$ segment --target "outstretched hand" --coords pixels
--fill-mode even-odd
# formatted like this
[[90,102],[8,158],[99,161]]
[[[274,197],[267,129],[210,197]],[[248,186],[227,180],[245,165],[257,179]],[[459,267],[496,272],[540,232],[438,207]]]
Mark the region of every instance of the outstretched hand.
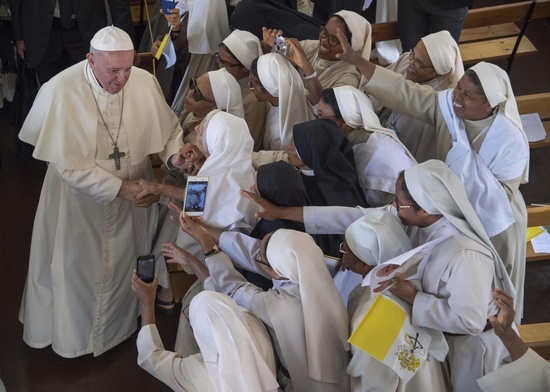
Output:
[[262,39],[265,44],[269,45],[269,47],[273,47],[274,43],[275,37],[284,35],[282,30],[274,29],[268,29],[266,26],[262,27]]
[[346,37],[340,29],[337,29],[336,35],[341,44],[344,53],[335,54],[337,58],[345,62],[350,64],[357,65],[358,62],[362,57],[353,50],[351,46]]
[[259,211],[254,215],[258,218],[263,218],[269,220],[274,220],[280,218],[279,211],[279,207],[271,203],[267,200],[251,192],[246,191],[241,188],[240,194],[244,197],[250,200],[259,207]]
[[162,252],[165,258],[166,262],[171,263],[175,263],[180,264],[184,266],[189,266],[189,259],[194,256],[180,247],[172,243],[163,243],[161,249]]

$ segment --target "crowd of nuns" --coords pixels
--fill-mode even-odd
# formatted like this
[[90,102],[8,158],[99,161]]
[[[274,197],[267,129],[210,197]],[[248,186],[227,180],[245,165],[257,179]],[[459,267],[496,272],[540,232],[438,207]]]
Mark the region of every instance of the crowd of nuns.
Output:
[[[156,72],[167,101],[179,117],[183,130],[186,171],[165,167],[163,183],[141,181],[144,189],[161,195],[159,227],[153,251],[160,260],[179,264],[198,279],[184,298],[174,352],[165,350],[155,324],[143,325],[138,337],[139,365],[176,391],[482,391],[549,390],[549,365],[529,349],[516,349],[522,342],[514,331],[522,316],[525,263],[526,209],[518,186],[528,180],[529,149],[508,75],[496,65],[482,62],[465,71],[457,44],[445,29],[423,37],[414,48],[383,67],[372,62],[371,24],[357,12],[337,9],[324,16],[307,1],[294,2],[244,0],[237,4],[230,23],[223,0],[180,1],[170,12],[155,10],[152,27],[161,37],[166,34],[178,58],[173,66],[162,55]],[[208,177],[203,216],[199,218],[182,213],[188,176]],[[144,45],[158,51],[156,37],[144,37]]]

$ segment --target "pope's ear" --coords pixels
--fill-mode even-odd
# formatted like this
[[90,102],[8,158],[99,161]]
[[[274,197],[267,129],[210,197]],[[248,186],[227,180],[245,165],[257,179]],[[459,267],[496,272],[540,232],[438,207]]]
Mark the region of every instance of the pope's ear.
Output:
[[92,53],[88,53],[87,52],[86,57],[90,65],[93,65],[95,61],[94,55]]

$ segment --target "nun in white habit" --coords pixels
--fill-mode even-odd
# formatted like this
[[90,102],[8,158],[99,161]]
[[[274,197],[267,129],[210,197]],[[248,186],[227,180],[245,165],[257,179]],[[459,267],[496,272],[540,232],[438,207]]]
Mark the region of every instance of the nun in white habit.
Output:
[[[414,245],[418,245],[437,238],[447,237],[431,251],[422,276],[422,292],[416,292],[410,283],[398,279],[391,291],[412,305],[412,320],[415,325],[444,331],[449,347],[448,359],[450,368],[452,386],[455,391],[479,391],[476,379],[497,369],[508,353],[487,319],[497,313],[492,294],[493,288],[498,288],[514,296],[515,291],[501,259],[492,244],[477,215],[468,200],[464,187],[458,177],[441,161],[432,160],[407,169],[404,173],[404,179],[398,181],[398,212],[402,222],[420,223],[423,215],[427,219],[424,223],[434,222],[425,227],[420,226]],[[405,195],[403,184],[411,194]],[[405,209],[401,204],[413,205]],[[415,210],[415,204],[422,210]]]
[[278,384],[275,378],[276,366],[273,347],[269,335],[261,321],[249,311],[239,307],[227,296],[210,291],[206,291],[197,295],[190,304],[191,323],[201,351],[196,354],[183,358],[179,354],[165,350],[157,328],[155,324],[144,325],[140,331],[137,341],[138,353],[138,364],[148,372],[167,385],[175,391],[200,392],[221,392],[244,391],[248,392],[269,391],[279,391]]
[[[222,230],[250,232],[256,221],[255,214],[257,207],[251,202],[239,196],[239,189],[250,189],[255,181],[251,158],[253,142],[244,119],[220,110],[216,110],[208,114],[197,129],[197,145],[205,155],[206,159],[197,175],[209,178],[208,189],[203,217],[203,221],[211,226]],[[203,255],[197,243],[184,232],[180,230],[177,239],[177,245],[202,259]]]
[[399,140],[392,130],[382,127],[378,118],[374,112],[369,98],[362,91],[350,86],[334,87],[334,92],[343,123],[354,130],[347,137],[365,140],[365,143],[358,143],[353,146],[354,155],[359,181],[365,195],[368,205],[372,207],[382,206],[390,203],[395,193],[395,183],[400,172],[415,164],[416,160]]
[[[239,189],[249,189],[254,184],[255,178],[251,157],[253,142],[244,120],[228,113],[216,110],[208,114],[197,129],[198,146],[205,155],[206,160],[197,175],[209,178],[203,220],[207,224],[219,230],[249,233],[256,223],[255,213],[258,208],[250,201],[239,196]],[[197,351],[195,341],[190,332],[188,314],[181,312],[175,348],[181,355],[188,355]],[[178,230],[176,243],[178,247],[191,254],[199,260],[204,260],[204,255],[198,243],[184,231]],[[190,289],[184,299],[184,304],[188,303],[202,288],[198,281]],[[166,258],[165,245],[172,241],[159,243]],[[185,267],[186,273],[195,273],[191,267]]]
[[187,32],[188,48],[191,58],[188,66],[172,104],[172,108],[176,115],[181,116],[183,105],[189,89],[189,84],[191,79],[196,76],[217,68],[216,60],[214,55],[217,51],[218,46],[230,33],[226,4],[224,0],[187,0],[189,12]]
[[[213,103],[205,110],[210,111],[214,109],[218,109],[229,113],[244,119],[244,112],[242,96],[240,93],[240,88],[236,79],[224,68],[206,73],[213,95]],[[193,131],[197,123],[203,119],[205,114],[202,110],[200,113],[186,109],[180,117],[180,121],[184,130],[184,142],[196,144],[196,136]],[[195,99],[195,90],[190,90],[187,94],[189,100],[193,100],[194,105],[198,107],[203,108],[203,102],[197,102]],[[205,100],[209,99],[201,90],[201,94]]]
[[[270,99],[267,106],[266,120],[263,143],[263,150],[286,150],[291,139],[294,125],[314,119],[313,111],[306,97],[303,81],[298,73],[291,64],[284,57],[277,53],[270,53],[259,57],[256,70],[252,67],[253,78],[258,78],[262,89],[277,100]],[[259,92],[253,90],[257,98]],[[275,101],[278,106],[273,105]]]
[[[249,73],[253,61],[263,54],[260,41],[256,36],[247,31],[235,30],[226,38],[225,38],[219,48],[219,63],[220,67],[224,67],[235,76],[240,87],[242,96],[245,119],[249,127],[250,133],[254,140],[254,151],[260,151],[262,146],[265,122],[266,110],[265,102],[258,101],[255,96],[249,88]],[[233,59],[233,63],[222,62],[222,55]]]
[[[435,91],[440,91],[455,87],[458,81],[464,73],[464,68],[458,45],[447,30],[424,36],[413,50],[413,60],[409,52],[402,54],[397,61],[386,68],[402,75],[409,80],[432,87]],[[375,110],[380,116],[381,121],[387,127],[395,130],[399,138],[419,163],[436,157],[434,146],[436,134],[433,126],[405,114],[385,108],[384,110],[377,100],[373,98]],[[423,53],[427,54],[426,64],[420,64]]]
[[[319,40],[304,40],[299,42],[295,39],[287,39],[289,48],[286,57],[300,68],[300,73],[303,77],[310,102],[315,105],[318,103],[323,89],[348,85],[359,88],[363,81],[357,70],[340,60],[337,55],[343,51],[340,43],[335,36],[338,29],[344,31],[347,36],[351,38],[351,47],[358,55],[369,58],[371,49],[371,24],[360,15],[352,11],[342,10],[332,15],[327,22],[321,29]],[[272,42],[273,37],[264,34],[264,42]]]
[[356,65],[369,80],[365,85],[366,90],[386,106],[415,117],[433,126],[436,133],[434,145],[438,159],[444,161],[463,182],[470,202],[503,261],[517,291],[514,306],[517,310],[516,323],[520,322],[523,309],[523,291],[525,271],[526,231],[526,208],[518,186],[528,181],[529,148],[527,139],[523,131],[514,95],[508,75],[496,65],[480,62],[465,72],[455,88],[437,92],[430,88],[406,81],[402,76],[357,57],[347,45],[345,59]]
[[[346,252],[341,256],[345,267],[365,276],[372,268],[401,254],[411,249],[411,241],[398,218],[389,211],[378,210],[359,219],[347,228],[343,248]],[[434,351],[440,356],[439,361],[430,355],[412,379],[405,383],[400,379],[395,371],[355,346],[351,346],[352,357],[348,366],[347,371],[350,376],[351,391],[355,392],[374,391],[445,391],[447,388],[441,365],[447,351],[447,346],[442,338],[441,332],[430,330],[430,335],[438,334],[440,338],[439,345],[444,347],[434,347],[437,342],[433,339],[430,348],[430,354]],[[348,312],[350,319],[350,333],[355,329],[368,311],[372,303],[370,286],[357,286],[350,295],[348,306]],[[389,292],[385,292],[384,295],[399,303],[401,307],[411,314],[411,305]],[[420,282],[415,281],[415,287],[419,288]]]
[[348,320],[346,310],[325,264],[322,251],[315,243],[312,237],[304,233],[282,228],[264,237],[256,260],[273,280],[275,288],[265,291],[250,283],[236,271],[229,257],[219,249],[205,228],[197,224],[183,213],[180,222],[182,229],[195,238],[201,245],[203,251],[209,255],[205,258],[206,267],[191,255],[185,252],[174,253],[175,261],[193,268],[206,287],[210,287],[233,298],[236,303],[252,311],[266,326],[273,340],[274,347],[282,366],[282,372],[289,375],[293,391],[299,392],[322,391],[349,391],[349,378],[345,370],[348,363]]
[[[179,169],[169,168],[163,164],[162,169],[165,173],[165,175],[162,183],[152,183],[141,180],[141,184],[144,190],[138,197],[146,197],[148,194],[153,193],[161,196],[159,202],[164,205],[160,208],[159,215],[159,225],[155,234],[151,253],[156,255],[157,260],[161,260],[162,253],[161,248],[163,243],[176,241],[178,234],[178,225],[169,219],[169,212],[165,205],[172,201],[181,204],[184,198],[186,182],[186,177]],[[238,117],[243,118],[244,114],[241,96],[238,91],[238,82],[223,68],[216,71],[211,71],[206,74],[212,88],[216,107],[221,110]],[[184,122],[184,127],[190,129],[194,129],[197,122],[202,120],[190,112]],[[197,137],[194,130],[183,137],[184,143],[197,144]],[[174,198],[177,194],[178,198]]]
[[[407,169],[396,183],[396,198],[391,206],[382,208],[393,212],[400,218],[415,247],[436,239],[443,239],[432,250],[427,260],[422,279],[422,292],[418,292],[407,282],[397,279],[397,283],[391,291],[412,305],[412,324],[444,332],[449,346],[448,360],[451,371],[451,383],[455,391],[479,391],[476,379],[496,369],[508,355],[506,349],[487,322],[497,311],[492,295],[493,288],[498,288],[514,296],[515,291],[501,259],[495,250],[476,213],[469,202],[463,184],[442,161],[431,160]],[[334,207],[287,207],[274,210],[262,200],[263,212],[274,218],[283,217],[303,221],[307,232],[313,234],[331,234],[340,233],[355,220],[378,209]]]

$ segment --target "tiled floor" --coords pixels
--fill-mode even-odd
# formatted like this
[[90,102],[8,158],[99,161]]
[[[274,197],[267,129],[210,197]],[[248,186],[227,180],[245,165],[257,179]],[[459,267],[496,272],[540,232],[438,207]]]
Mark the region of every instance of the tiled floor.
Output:
[[[27,269],[29,246],[34,215],[45,170],[45,164],[34,161],[26,163],[16,160],[14,150],[14,130],[8,126],[6,110],[2,109],[0,113],[0,155],[2,162],[0,169],[0,204],[2,208],[0,216],[0,272],[2,280],[0,286],[0,377],[4,382],[9,392],[35,391],[83,391],[168,391],[168,388],[138,367],[135,339],[130,339],[97,358],[86,356],[69,360],[57,356],[50,348],[32,349],[22,341],[22,327],[17,317]],[[513,86],[517,95],[550,91],[550,77],[546,70],[550,60],[550,26],[542,21],[534,21],[526,33],[539,49],[539,55],[517,59],[512,73]],[[524,323],[550,322],[550,261],[530,263],[527,267]],[[530,183],[521,187],[526,203],[550,203],[550,149],[532,150]],[[173,348],[178,320],[178,314],[170,316],[158,314],[157,322],[167,348]],[[511,1],[478,0],[475,6],[483,6]]]

